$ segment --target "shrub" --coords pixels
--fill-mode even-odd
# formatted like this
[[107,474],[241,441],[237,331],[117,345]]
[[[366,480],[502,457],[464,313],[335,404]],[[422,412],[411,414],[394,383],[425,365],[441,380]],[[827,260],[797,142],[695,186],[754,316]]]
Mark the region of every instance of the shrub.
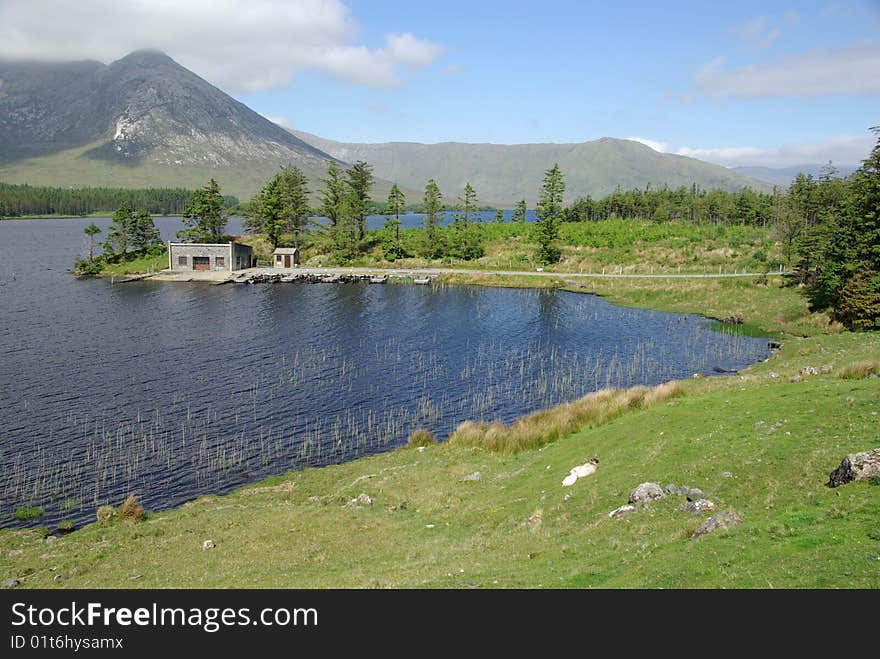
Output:
[[119,512],[119,517],[126,522],[133,524],[142,521],[145,517],[145,512],[139,503],[137,497],[133,494],[128,496],[120,507]]
[[14,515],[15,519],[22,521],[26,521],[39,518],[44,514],[44,509],[40,507],[21,507],[15,510]]
[[436,444],[437,440],[426,429],[420,428],[412,432],[408,439],[407,446],[412,447],[428,446]]
[[96,518],[99,523],[107,523],[113,520],[117,514],[115,508],[109,505],[102,505],[97,509],[96,514]]

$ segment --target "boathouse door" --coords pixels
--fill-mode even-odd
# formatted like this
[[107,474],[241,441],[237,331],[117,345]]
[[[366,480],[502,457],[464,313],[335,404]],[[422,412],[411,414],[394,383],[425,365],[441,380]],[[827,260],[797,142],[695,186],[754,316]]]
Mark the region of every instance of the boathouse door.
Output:
[[291,268],[291,255],[285,253],[284,258],[284,267],[287,268]]
[[210,257],[193,256],[193,270],[202,271],[210,271]]

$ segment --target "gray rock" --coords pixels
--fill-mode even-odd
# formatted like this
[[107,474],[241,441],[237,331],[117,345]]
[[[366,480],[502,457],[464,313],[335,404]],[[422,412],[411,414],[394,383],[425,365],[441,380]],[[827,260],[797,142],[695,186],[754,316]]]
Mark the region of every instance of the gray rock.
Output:
[[607,515],[611,518],[613,518],[635,511],[636,507],[632,505],[623,505],[612,511]]
[[801,368],[800,375],[804,376],[808,376],[819,375],[819,371],[815,367],[809,366]]
[[2,588],[14,588],[20,585],[20,580],[16,579],[9,579],[2,582]]
[[740,524],[742,521],[739,515],[735,511],[731,510],[716,514],[705,521],[694,531],[693,538],[697,538],[710,533],[720,530],[725,530]]
[[365,493],[361,493],[355,498],[349,501],[346,505],[346,507],[359,506],[357,507],[370,506],[374,503],[371,497]]
[[850,482],[854,480],[867,480],[873,477],[880,477],[880,447],[863,452],[846,455],[838,467],[830,473],[826,486],[833,488]]
[[686,485],[682,485],[677,488],[676,495],[681,496],[686,496],[690,489],[692,489],[688,486]]
[[688,501],[696,501],[702,499],[706,499],[706,496],[704,492],[698,488],[689,488],[685,495]]
[[768,373],[768,377],[772,379],[775,379],[780,377],[779,373],[772,371]]
[[481,472],[477,471],[470,474],[468,474],[459,479],[460,482],[472,482],[481,480]]
[[663,491],[657,483],[649,482],[641,484],[631,491],[627,503],[639,505],[657,499],[664,497]]
[[726,471],[721,474],[722,479],[723,478],[724,478],[728,479],[733,478],[733,474],[731,472],[727,471]]
[[672,483],[668,483],[664,488],[665,493],[672,496],[677,495],[678,489],[676,485]]
[[688,512],[692,514],[696,514],[708,511],[712,511],[716,509],[716,505],[711,501],[707,499],[700,499],[693,501],[687,501],[681,504],[679,511]]
[[204,550],[208,550],[212,549],[216,547],[216,545],[214,541],[210,539],[207,539],[202,542],[201,548]]

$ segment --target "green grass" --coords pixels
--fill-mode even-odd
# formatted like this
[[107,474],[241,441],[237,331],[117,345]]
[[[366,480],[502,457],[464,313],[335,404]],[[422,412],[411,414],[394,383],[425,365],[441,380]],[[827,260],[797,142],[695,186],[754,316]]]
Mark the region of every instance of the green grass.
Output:
[[[594,427],[582,428],[539,447],[504,455],[478,446],[441,445],[405,448],[335,466],[287,473],[222,497],[207,496],[134,525],[117,521],[88,525],[47,545],[34,530],[0,530],[0,579],[19,578],[24,587],[221,587],[682,588],[880,588],[880,488],[861,481],[832,490],[823,485],[845,454],[880,446],[880,378],[846,379],[837,375],[880,354],[880,334],[843,332],[822,316],[807,314],[799,293],[771,281],[767,287],[745,282],[594,280],[575,286],[601,293],[618,302],[679,312],[700,311],[714,316],[743,315],[751,324],[776,331],[783,348],[767,362],[754,365],[737,376],[681,381],[682,395],[645,408],[639,406]],[[709,516],[677,511],[681,498],[669,496],[631,514],[611,520],[606,514],[626,502],[629,491],[644,481],[699,486],[721,510],[735,509],[744,523],[728,531],[690,540],[695,525]],[[560,484],[571,468],[596,455],[600,470],[567,489]],[[568,286],[563,282],[484,276],[494,284]],[[373,498],[372,507],[345,506],[362,492]],[[798,375],[807,366],[826,370],[815,377]],[[478,471],[481,480],[462,482],[462,477]],[[210,538],[217,546],[204,552],[200,544]]]

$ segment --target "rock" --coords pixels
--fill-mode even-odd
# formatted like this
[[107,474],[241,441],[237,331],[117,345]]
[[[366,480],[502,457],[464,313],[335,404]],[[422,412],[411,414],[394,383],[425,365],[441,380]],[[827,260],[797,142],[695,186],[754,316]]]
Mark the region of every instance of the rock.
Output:
[[768,373],[768,377],[772,379],[776,379],[780,377],[779,373],[772,371]]
[[426,447],[422,446],[418,446],[420,447],[417,447],[417,451],[420,453],[424,452]]
[[820,373],[825,374],[831,373],[833,370],[833,366],[829,364],[827,364],[820,367]]
[[20,580],[16,579],[9,579],[2,582],[2,588],[14,588],[20,585]]
[[793,375],[788,378],[789,383],[797,383],[802,381],[802,377],[799,375]]
[[742,521],[739,515],[734,511],[730,510],[716,514],[705,521],[694,531],[693,539],[719,530],[725,530],[740,524]]
[[765,425],[765,421],[761,420],[761,421],[756,422],[753,427],[753,430],[758,430],[763,426]]
[[700,499],[693,501],[688,500],[680,505],[679,510],[693,514],[703,513],[702,512],[715,510],[716,506],[713,502],[707,499]]
[[724,478],[728,479],[733,478],[733,474],[731,472],[727,471],[723,472],[722,471],[721,477]]
[[641,484],[631,492],[628,499],[628,503],[638,505],[653,500],[661,498],[665,495],[658,484],[650,482],[646,482]]
[[880,477],[880,447],[863,452],[846,455],[838,467],[830,473],[826,486],[833,488],[855,480],[867,480],[875,476]]
[[801,368],[800,375],[805,376],[809,376],[818,375],[818,371],[815,367],[809,366]]
[[722,319],[721,323],[728,324],[737,324],[735,325],[743,324],[743,317],[739,315],[733,315]]
[[459,479],[459,482],[473,482],[481,480],[481,472],[477,471],[470,474],[468,474]]
[[669,495],[677,495],[678,489],[676,485],[671,483],[664,486],[664,492]]
[[563,479],[562,484],[564,487],[568,487],[574,485],[578,478],[574,473],[571,473]]
[[632,505],[627,504],[619,507],[608,514],[609,518],[613,518],[635,511],[636,507]]
[[777,350],[781,349],[781,345],[779,342],[769,341],[767,345],[769,350]]
[[571,495],[567,493],[567,494],[564,495],[563,500],[564,502],[568,501],[571,497]]
[[698,488],[689,488],[685,495],[688,501],[695,501],[706,498],[706,495]]
[[214,541],[210,539],[208,539],[203,541],[201,546],[202,550],[208,550],[212,549],[216,547],[216,545]]
[[52,535],[48,535],[44,540],[46,543],[50,543],[54,542],[58,539],[56,536]]
[[365,493],[361,493],[355,498],[349,501],[346,505],[346,507],[359,506],[357,507],[370,506],[374,503],[371,497]]

